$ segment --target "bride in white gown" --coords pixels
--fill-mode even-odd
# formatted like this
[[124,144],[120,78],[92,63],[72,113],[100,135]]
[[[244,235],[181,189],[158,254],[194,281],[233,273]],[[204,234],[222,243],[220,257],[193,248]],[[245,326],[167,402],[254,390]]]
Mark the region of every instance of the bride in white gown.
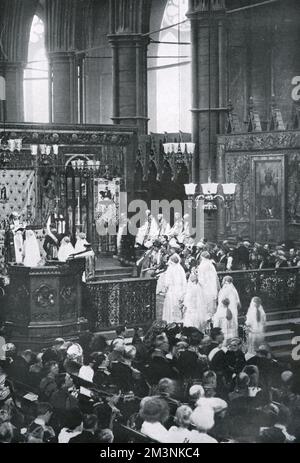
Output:
[[182,322],[182,315],[181,308],[183,304],[183,300],[185,295],[187,284],[185,272],[183,268],[180,263],[180,259],[178,255],[174,254],[170,258],[168,262],[168,267],[165,275],[165,279],[164,283],[166,290],[166,294],[163,307],[163,318],[167,323],[178,322]]
[[198,281],[201,287],[203,293],[204,301],[204,307],[209,319],[211,319],[215,313],[217,308],[218,293],[220,288],[218,277],[216,270],[213,264],[210,259],[210,255],[207,251],[201,252],[201,259],[200,264],[198,267]]
[[197,268],[195,266],[191,271],[191,273],[188,281],[186,294],[184,300],[185,313],[184,315],[183,322],[184,326],[189,327],[194,327],[200,330],[200,331],[204,331],[206,327],[208,319],[207,312],[205,309],[205,304],[204,295],[201,287],[198,282]]

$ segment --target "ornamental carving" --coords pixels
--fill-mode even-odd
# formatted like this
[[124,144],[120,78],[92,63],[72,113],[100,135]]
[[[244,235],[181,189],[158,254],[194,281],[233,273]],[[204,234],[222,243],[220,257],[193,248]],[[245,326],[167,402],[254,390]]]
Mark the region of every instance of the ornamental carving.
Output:
[[88,288],[92,303],[92,310],[90,314],[90,322],[95,329],[110,328],[124,322],[129,326],[150,324],[155,320],[156,310],[156,280],[122,280],[124,281],[103,282],[88,284]]
[[44,309],[49,309],[54,307],[55,306],[56,296],[56,291],[51,287],[44,284],[43,284],[35,291],[33,296],[36,306],[41,308]]
[[[76,132],[72,133],[66,132],[53,133],[22,131],[18,131],[17,135],[22,141],[23,146],[32,144],[39,145],[66,145],[64,144],[71,145],[111,145],[124,146],[130,143],[131,138],[131,134],[126,133],[104,132]],[[8,137],[13,136],[13,133],[7,132]]]
[[278,149],[289,148],[293,148],[300,147],[300,132],[273,132],[271,133],[249,134],[241,135],[237,135],[229,136],[225,137],[225,147],[226,151],[242,151],[265,150]]
[[288,156],[288,218],[291,223],[300,223],[300,153],[294,153]]
[[65,285],[61,290],[60,294],[63,300],[64,304],[68,306],[72,306],[76,304],[77,292],[77,287],[74,285]]

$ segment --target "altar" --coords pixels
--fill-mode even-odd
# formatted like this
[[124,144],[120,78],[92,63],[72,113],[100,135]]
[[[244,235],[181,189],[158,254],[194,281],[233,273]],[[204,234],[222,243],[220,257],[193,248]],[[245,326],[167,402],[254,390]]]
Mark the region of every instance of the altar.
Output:
[[86,329],[87,324],[81,313],[82,303],[82,273],[85,267],[85,259],[76,259],[66,263],[52,262],[48,265],[32,268],[11,264],[8,269],[10,284],[8,290],[6,308],[6,322],[11,341],[18,345],[39,349],[50,344],[55,338],[60,337],[67,339],[78,339],[78,335]]

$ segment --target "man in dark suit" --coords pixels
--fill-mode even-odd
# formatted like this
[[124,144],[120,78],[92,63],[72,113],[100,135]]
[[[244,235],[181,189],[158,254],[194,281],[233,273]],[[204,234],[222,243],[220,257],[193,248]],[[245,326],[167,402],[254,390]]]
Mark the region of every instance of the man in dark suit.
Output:
[[92,414],[88,415],[84,415],[83,420],[83,428],[82,432],[75,437],[71,438],[69,442],[70,443],[99,443],[99,439],[96,437],[96,433],[98,425],[98,420],[96,415]]
[[250,243],[247,241],[239,241],[237,247],[233,253],[233,265],[232,269],[235,270],[244,270],[249,269],[250,263],[250,251],[249,253]]

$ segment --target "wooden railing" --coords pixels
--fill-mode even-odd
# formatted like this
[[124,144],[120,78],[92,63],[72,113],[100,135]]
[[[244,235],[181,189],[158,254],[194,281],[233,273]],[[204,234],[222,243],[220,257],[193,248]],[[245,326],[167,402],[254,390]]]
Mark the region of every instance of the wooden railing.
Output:
[[113,329],[117,325],[124,324],[128,327],[140,326],[149,327],[156,317],[156,285],[157,283],[155,279],[147,279],[131,278],[133,279],[113,280],[88,283],[89,296],[91,301],[90,314],[90,326],[95,330]]
[[[135,279],[96,282],[88,284],[89,295],[91,300],[90,321],[93,330],[100,330],[113,329],[116,325],[126,323],[127,327],[142,326],[147,327],[156,319],[156,279]],[[241,314],[245,314],[249,306],[252,297],[257,296],[261,298],[265,311],[267,312],[300,308],[300,267],[256,270],[245,270],[226,272],[218,272],[220,284],[224,276],[231,275],[240,297],[242,306]]]
[[239,294],[242,307],[242,313],[246,313],[252,297],[257,296],[261,298],[265,311],[268,312],[279,310],[284,310],[300,308],[300,267],[290,267],[286,268],[253,270],[242,270],[227,272],[217,272],[221,283],[224,276],[229,275],[233,278],[235,286]]

